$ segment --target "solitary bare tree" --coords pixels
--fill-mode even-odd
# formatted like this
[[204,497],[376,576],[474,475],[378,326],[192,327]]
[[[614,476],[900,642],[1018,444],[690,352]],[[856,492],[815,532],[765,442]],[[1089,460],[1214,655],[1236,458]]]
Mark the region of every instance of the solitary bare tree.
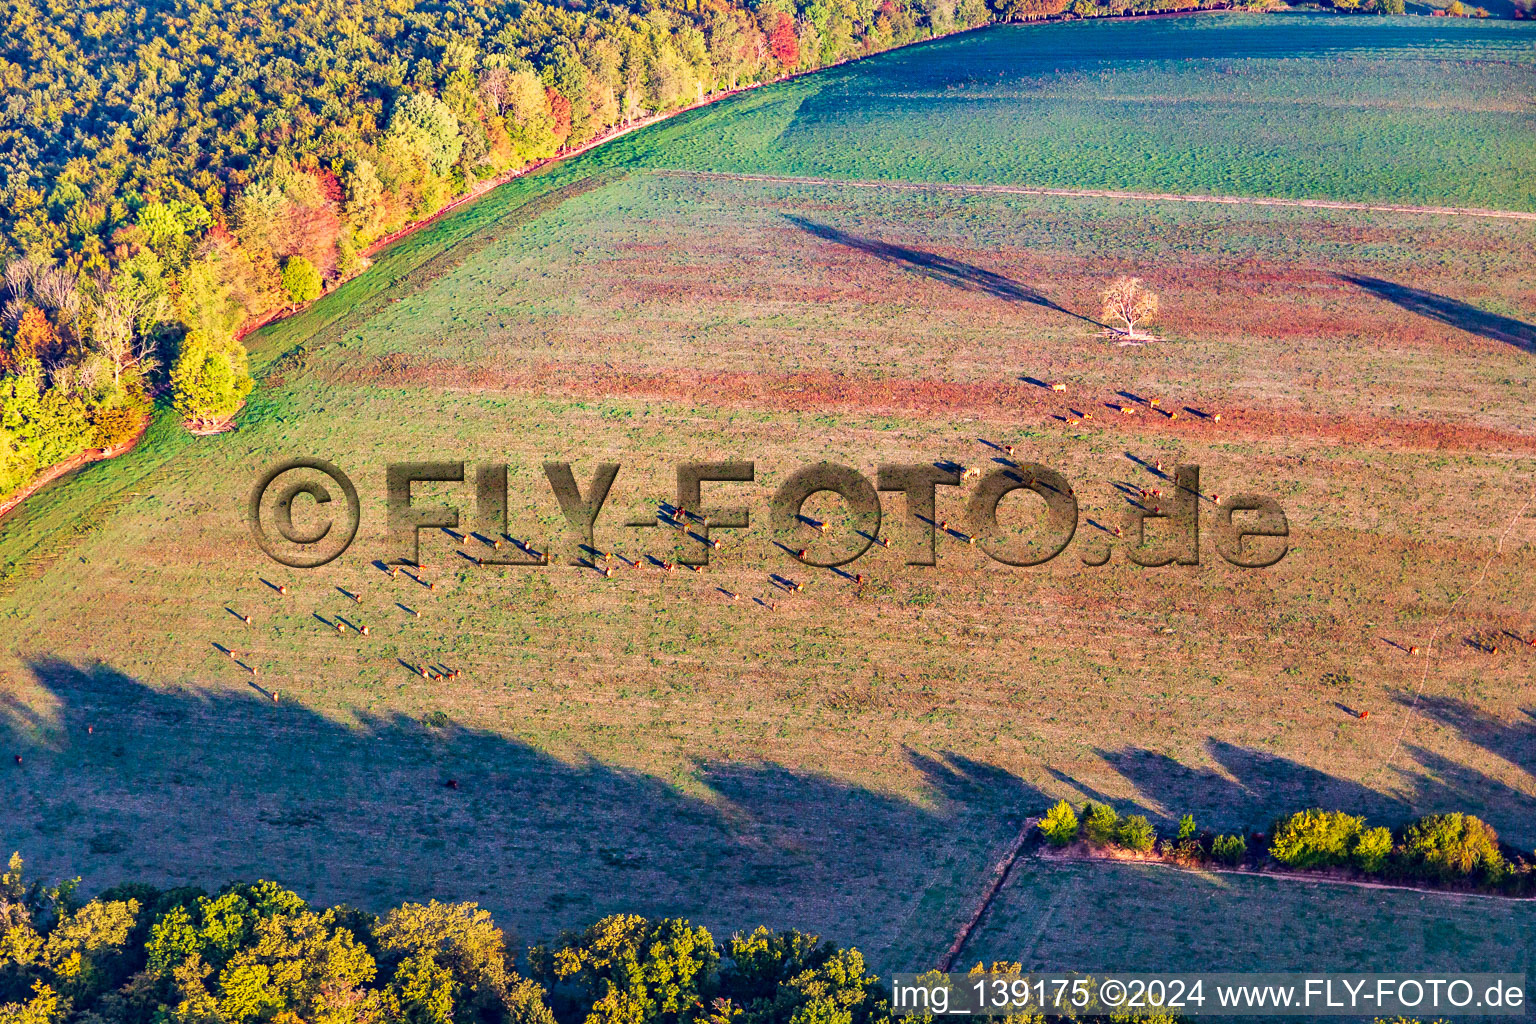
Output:
[[1124,329],[1116,328],[1128,337],[1137,337],[1136,325],[1156,317],[1159,309],[1158,297],[1142,285],[1140,278],[1121,276],[1112,281],[1101,293],[1103,303],[1101,316],[1107,321],[1124,323]]

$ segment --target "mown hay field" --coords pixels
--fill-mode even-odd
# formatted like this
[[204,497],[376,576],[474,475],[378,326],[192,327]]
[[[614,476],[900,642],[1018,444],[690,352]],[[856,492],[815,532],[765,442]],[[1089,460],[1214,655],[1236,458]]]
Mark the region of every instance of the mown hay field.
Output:
[[[507,186],[409,238],[332,296],[249,339],[263,379],[233,434],[193,440],[162,418],[139,450],[53,485],[0,524],[0,614],[7,743],[26,758],[0,822],[34,866],[104,885],[121,878],[206,883],[263,874],[323,900],[479,899],[533,940],[614,910],[684,914],[724,932],[761,923],[812,929],[865,948],[880,971],[931,964],[1025,818],[1059,797],[1107,799],[1167,824],[1188,810],[1209,827],[1253,830],[1304,804],[1346,808],[1394,824],[1428,810],[1473,810],[1522,847],[1535,844],[1531,681],[1536,518],[1517,515],[1536,470],[1531,404],[1533,222],[1441,215],[913,190],[741,178],[745,174],[1156,189],[1529,209],[1530,28],[1504,24],[1213,16],[1152,23],[1001,29],[936,43],[740,96]],[[1057,967],[1402,966],[1380,934],[1422,920],[1424,964],[1515,969],[1530,963],[1528,906],[1206,879],[1130,868],[1022,866],[966,954]],[[1011,569],[946,536],[934,569],[903,565],[909,525],[899,496],[885,495],[883,533],[893,541],[838,573],[796,566],[767,527],[769,496],[796,469],[811,462],[997,464],[991,442],[1061,471],[1077,490],[1082,519],[1070,548],[1047,566]],[[564,527],[540,465],[567,459],[584,487],[599,461],[622,463],[596,539],[635,560],[673,558],[670,534],[623,527],[670,496],[679,461],[753,460],[754,483],[705,485],[708,503],[749,507],[753,528],[726,532],[707,572],[479,567],[441,532],[424,537],[427,586],[383,573],[386,464],[450,459],[509,465],[510,533],[549,547]],[[1148,466],[1198,463],[1207,492],[1272,494],[1289,513],[1290,554],[1270,570],[1238,570],[1216,556],[1207,501],[1200,566],[1138,569],[1113,534],[1136,491],[1161,485]],[[266,467],[297,454],[334,460],[357,482],[364,520],[354,547],[324,569],[286,570],[257,551],[243,518],[248,490]],[[1119,164],[1074,125],[1110,123],[1103,88],[1207,133],[1160,132],[1148,158]],[[1098,324],[1097,290],[1116,273],[1137,273],[1163,296],[1156,342],[1122,346]],[[1318,159],[1313,145],[1359,118],[1377,134]],[[474,505],[469,483],[417,486],[418,501]],[[1489,936],[1465,965],[1446,961],[1455,930]],[[964,494],[941,488],[938,518],[961,523]],[[1274,914],[1307,915],[1316,927],[1264,932]],[[423,662],[460,669],[449,682],[421,678]],[[1424,83],[1431,74],[1460,75],[1454,95]],[[1004,513],[1024,531],[1028,504]]]

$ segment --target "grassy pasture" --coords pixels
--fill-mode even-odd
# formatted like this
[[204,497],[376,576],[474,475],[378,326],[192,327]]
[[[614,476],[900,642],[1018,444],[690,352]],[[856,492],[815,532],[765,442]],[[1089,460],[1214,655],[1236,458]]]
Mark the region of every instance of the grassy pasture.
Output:
[[[480,899],[533,939],[615,909],[687,914],[723,932],[761,922],[814,928],[868,949],[881,971],[932,962],[1021,819],[1057,797],[1104,797],[1167,822],[1187,810],[1221,829],[1256,828],[1301,803],[1348,807],[1394,821],[1432,809],[1473,809],[1521,844],[1533,845],[1532,648],[1477,649],[1506,630],[1530,637],[1536,518],[1519,520],[1481,587],[1457,605],[1431,673],[1389,643],[1420,644],[1491,553],[1536,473],[1529,410],[1536,230],[1524,223],[1329,211],[903,192],[698,178],[689,169],[830,172],[773,140],[820,129],[808,113],[819,95],[875,104],[932,50],[984,68],[1012,47],[1027,85],[1036,33],[1082,30],[1083,49],[1113,53],[1136,90],[1155,74],[1169,96],[1208,91],[1207,68],[1169,64],[1181,45],[1249,54],[1280,96],[1307,80],[1293,59],[1318,61],[1341,20],[1206,18],[1157,23],[1145,64],[1126,59],[1121,25],[986,32],[751,94],[500,190],[391,249],[370,273],[251,341],[267,377],[233,434],[193,441],[162,421],[139,451],[74,475],[0,523],[0,621],[7,741],[28,758],[2,827],[43,871],[83,871],[90,886],[125,877],[206,882],[265,872],[325,900]],[[1530,961],[1527,914],[1456,900],[1197,879],[1117,867],[1021,871],[967,954],[1085,967],[1309,965],[1320,934],[1382,967],[1366,944],[1390,919],[1426,964],[1513,969]],[[393,460],[460,459],[511,466],[511,533],[549,543],[562,522],[539,468],[545,459],[625,463],[598,529],[602,546],[668,558],[666,538],[619,525],[670,494],[673,465],[686,459],[755,459],[757,483],[708,487],[711,503],[750,506],[754,521],[704,574],[477,568],[440,535],[426,541],[431,590],[383,575],[383,466]],[[790,566],[766,529],[767,497],[792,469],[823,458],[855,465],[996,457],[978,438],[1015,445],[1072,480],[1084,509],[1074,545],[1047,567],[1008,570],[949,540],[936,570],[902,566],[902,502],[888,495],[884,530],[894,545],[856,563],[869,584]],[[1121,486],[1156,486],[1131,458],[1201,464],[1207,490],[1272,493],[1290,513],[1292,553],[1273,570],[1242,572],[1218,560],[1207,538],[1199,568],[1084,567],[1127,506]],[[324,570],[282,571],[254,550],[242,518],[247,489],[265,466],[295,453],[333,458],[357,480],[365,522],[354,549]],[[1139,272],[1165,297],[1162,342],[1119,347],[1093,323],[1095,288],[1117,271]],[[1379,24],[1397,53],[1423,50],[1517,80],[1527,67],[1502,48],[1506,27]],[[1125,392],[1224,413],[1222,424],[1115,412]],[[1325,192],[1341,198],[1470,200],[1410,166],[1404,193]],[[1349,88],[1399,96],[1405,108],[1446,98],[1380,69]],[[1306,195],[1292,149],[1254,192]],[[1319,922],[1315,933],[1262,931],[1278,902]],[[920,161],[890,171],[871,157],[849,176],[945,177]],[[213,644],[255,660],[274,705]],[[455,683],[424,681],[400,662],[460,666]],[[1196,161],[1205,188],[1226,187],[1218,149]],[[1498,118],[1499,90],[1492,79],[1464,101]],[[1166,963],[1136,957],[1156,914]],[[1476,928],[1488,941],[1449,964],[1453,936]],[[419,497],[471,503],[471,487],[432,486]],[[800,577],[803,594],[775,593],[769,571]],[[1503,188],[1495,158],[1467,188]],[[339,615],[371,626],[367,640],[329,627]],[[959,521],[961,496],[943,491],[939,516]],[[1122,185],[1087,167],[1072,185]],[[1069,381],[1063,398],[1029,380]],[[1478,121],[1437,121],[1449,136]]]

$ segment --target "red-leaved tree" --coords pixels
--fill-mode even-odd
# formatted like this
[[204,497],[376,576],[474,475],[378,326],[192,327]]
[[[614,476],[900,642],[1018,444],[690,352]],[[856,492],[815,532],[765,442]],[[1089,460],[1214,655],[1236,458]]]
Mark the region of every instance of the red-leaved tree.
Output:
[[793,17],[781,11],[775,14],[769,33],[769,41],[770,49],[776,59],[788,70],[797,66],[799,59],[799,42],[797,37]]
[[572,124],[572,106],[570,100],[555,89],[546,87],[546,96],[549,106],[550,114],[554,121],[554,133],[558,145],[563,145],[569,136]]
[[9,346],[0,347],[0,371],[14,372],[29,360],[36,359],[47,362],[57,355],[60,344],[58,336],[43,311],[37,307],[28,305],[15,331],[14,338]]

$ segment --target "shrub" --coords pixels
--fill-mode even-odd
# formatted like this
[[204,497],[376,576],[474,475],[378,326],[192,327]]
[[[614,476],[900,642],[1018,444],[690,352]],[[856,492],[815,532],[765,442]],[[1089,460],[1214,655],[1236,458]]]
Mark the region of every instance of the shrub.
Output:
[[1364,827],[1364,818],[1340,812],[1312,809],[1295,813],[1275,826],[1270,852],[1278,862],[1290,867],[1309,868],[1346,864]]
[[1186,814],[1180,817],[1176,839],[1182,841],[1194,837],[1196,833],[1197,828],[1195,820],[1191,814]]
[[1246,843],[1243,837],[1239,835],[1219,835],[1213,842],[1212,853],[1215,858],[1231,865],[1239,864],[1245,858],[1247,850]]
[[313,264],[303,256],[295,255],[285,261],[282,268],[282,284],[292,301],[299,303],[312,301],[320,296],[323,289],[321,277]]
[[95,418],[93,446],[102,449],[114,448],[131,440],[136,433],[142,419],[142,413],[121,406],[100,411]]
[[1496,882],[1506,873],[1507,866],[1498,848],[1497,835],[1491,827],[1476,817],[1460,813],[1428,815],[1405,828],[1403,838],[1403,860],[1410,873],[1428,879],[1445,880],[1481,874],[1486,881]]
[[1096,846],[1107,846],[1118,842],[1119,817],[1115,811],[1106,805],[1090,802],[1084,808],[1084,834],[1089,843]]
[[1208,853],[1200,841],[1196,837],[1192,837],[1165,845],[1164,858],[1180,865],[1192,867],[1197,867],[1207,859]]
[[1077,817],[1070,804],[1063,800],[1052,807],[1040,821],[1039,828],[1053,846],[1064,847],[1073,841],[1078,836],[1079,824]]
[[1142,852],[1150,851],[1154,846],[1156,838],[1155,831],[1146,817],[1141,815],[1133,815],[1122,819],[1116,831],[1116,840],[1119,845],[1127,849]]
[[1352,854],[1352,861],[1356,867],[1365,872],[1374,874],[1379,872],[1384,868],[1393,848],[1393,840],[1390,830],[1382,826],[1365,830],[1360,836]]

